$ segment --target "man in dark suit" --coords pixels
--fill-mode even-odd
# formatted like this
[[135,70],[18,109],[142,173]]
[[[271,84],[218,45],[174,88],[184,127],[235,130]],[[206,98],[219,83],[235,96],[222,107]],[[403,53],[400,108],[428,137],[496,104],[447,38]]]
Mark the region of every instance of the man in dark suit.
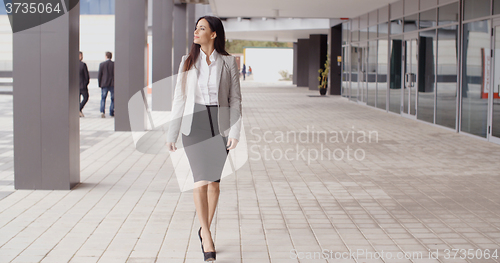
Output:
[[83,109],[88,100],[89,96],[88,88],[89,80],[89,74],[87,64],[82,61],[83,59],[83,54],[81,51],[79,54],[80,65],[80,69],[79,72],[80,72],[79,76],[80,80],[79,82],[80,90],[80,96],[83,96],[83,100],[80,103],[80,117],[84,117],[84,115],[82,112]]
[[102,91],[100,111],[102,116],[100,117],[105,118],[105,105],[108,92],[111,94],[110,116],[114,116],[114,63],[115,62],[111,61],[112,57],[112,52],[106,52],[106,61],[102,62],[99,66],[98,77],[98,84]]

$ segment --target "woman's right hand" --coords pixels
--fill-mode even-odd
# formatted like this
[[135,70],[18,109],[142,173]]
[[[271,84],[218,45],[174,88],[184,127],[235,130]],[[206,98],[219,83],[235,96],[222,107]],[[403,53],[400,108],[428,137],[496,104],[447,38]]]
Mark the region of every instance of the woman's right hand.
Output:
[[173,142],[167,142],[167,149],[168,147],[169,151],[174,152],[176,152],[174,151],[178,148],[175,147],[175,143]]

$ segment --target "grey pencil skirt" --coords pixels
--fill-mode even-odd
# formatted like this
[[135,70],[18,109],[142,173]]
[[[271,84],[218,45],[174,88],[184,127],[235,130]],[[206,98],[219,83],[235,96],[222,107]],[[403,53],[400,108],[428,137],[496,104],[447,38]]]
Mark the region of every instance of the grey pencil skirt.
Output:
[[184,149],[188,158],[195,182],[202,181],[220,182],[222,171],[229,151],[226,146],[227,142],[227,137],[220,135],[218,125],[218,105],[206,105],[195,103],[195,107],[192,122],[190,134],[187,136],[182,133],[182,140]]

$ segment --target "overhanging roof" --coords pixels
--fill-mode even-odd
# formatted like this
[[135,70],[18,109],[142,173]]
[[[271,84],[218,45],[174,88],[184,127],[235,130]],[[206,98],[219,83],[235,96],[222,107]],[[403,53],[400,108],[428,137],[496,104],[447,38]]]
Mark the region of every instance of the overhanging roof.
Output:
[[340,20],[330,19],[311,19],[297,18],[293,19],[289,18],[276,18],[264,20],[260,18],[244,19],[229,18],[224,21],[224,25],[227,39],[238,39],[264,41],[294,42],[301,38],[308,38],[310,34],[328,34],[330,26],[330,21],[333,20],[340,22]]
[[282,17],[305,18],[353,18],[390,4],[398,0],[209,0],[213,13],[220,17]]

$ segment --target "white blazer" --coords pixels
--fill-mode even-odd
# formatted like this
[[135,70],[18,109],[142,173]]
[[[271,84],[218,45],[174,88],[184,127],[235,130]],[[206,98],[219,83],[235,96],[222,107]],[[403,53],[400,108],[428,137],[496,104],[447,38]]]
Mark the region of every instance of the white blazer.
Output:
[[[231,138],[240,139],[241,122],[242,114],[240,83],[238,67],[235,56],[226,56],[219,53],[219,58],[215,61],[216,65],[218,93],[218,121],[220,134],[225,137]],[[175,88],[171,114],[167,136],[167,142],[176,142],[180,131],[186,135],[190,134],[195,101],[195,89],[198,88],[198,70],[194,65],[188,72],[182,72],[187,55],[183,55],[180,65]],[[186,93],[183,97],[182,88],[184,74],[187,74],[186,89]]]

